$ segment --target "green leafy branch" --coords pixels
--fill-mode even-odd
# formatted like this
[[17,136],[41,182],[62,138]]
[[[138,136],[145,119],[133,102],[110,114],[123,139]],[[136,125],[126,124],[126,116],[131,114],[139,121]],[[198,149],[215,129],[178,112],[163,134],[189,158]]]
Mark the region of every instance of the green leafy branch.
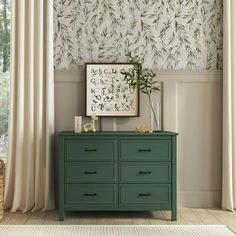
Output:
[[137,55],[133,57],[131,52],[125,55],[128,57],[128,62],[133,64],[133,68],[129,70],[124,70],[120,73],[124,75],[124,80],[128,83],[129,87],[134,89],[136,88],[141,92],[145,94],[147,94],[152,112],[153,114],[156,125],[158,127],[156,115],[154,111],[154,110],[151,99],[151,94],[153,93],[157,93],[160,91],[160,87],[157,81],[153,81],[156,75],[152,70],[143,68],[141,63],[139,63],[139,59]]

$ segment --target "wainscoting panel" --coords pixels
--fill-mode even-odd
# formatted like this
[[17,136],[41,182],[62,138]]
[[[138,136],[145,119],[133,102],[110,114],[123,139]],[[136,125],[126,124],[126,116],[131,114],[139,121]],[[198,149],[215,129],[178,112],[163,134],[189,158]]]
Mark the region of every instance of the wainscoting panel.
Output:
[[[157,71],[157,80],[161,81],[163,88],[161,96],[156,96],[154,100],[162,100],[162,110],[163,129],[168,130],[179,132],[178,143],[178,201],[180,206],[197,207],[215,207],[220,205],[221,197],[222,135],[222,71],[207,71],[203,70],[189,71],[175,71]],[[56,132],[63,130],[73,130],[74,115],[85,115],[84,71],[55,71],[55,120]],[[134,130],[137,125],[148,121],[148,102],[145,95],[141,95],[141,108],[140,113],[141,117],[135,118],[101,118],[97,125],[97,130]],[[86,122],[89,119],[84,118]]]
[[[67,130],[74,130],[74,116],[78,115],[83,116],[83,122],[89,120],[85,115],[85,91],[84,70],[77,71],[55,71],[55,110],[57,118],[56,119],[56,131]],[[135,130],[136,126],[148,122],[149,112],[149,104],[147,96],[143,94],[140,94],[140,117],[121,117],[117,118],[107,117],[101,117],[97,123],[97,130],[106,131],[131,131]],[[161,100],[161,93],[159,94],[153,94],[152,97],[154,103]]]
[[222,71],[173,71],[171,72],[164,72],[158,73],[159,80],[163,82],[163,127],[167,130],[173,130],[179,133],[178,142],[178,176],[179,204],[184,206],[193,207],[213,207],[220,206],[221,198],[221,177],[222,155]]

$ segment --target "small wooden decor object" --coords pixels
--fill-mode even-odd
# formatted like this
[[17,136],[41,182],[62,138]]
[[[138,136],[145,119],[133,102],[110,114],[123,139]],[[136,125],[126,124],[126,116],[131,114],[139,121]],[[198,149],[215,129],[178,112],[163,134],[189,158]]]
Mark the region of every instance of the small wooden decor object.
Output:
[[143,124],[136,127],[136,132],[141,133],[145,133],[149,132],[150,134],[150,128],[148,124]]
[[5,168],[5,164],[3,160],[0,160],[0,222],[3,218],[4,214],[4,182]]
[[98,120],[98,116],[97,118],[96,114],[92,114],[91,117],[91,121],[88,123],[84,124],[84,131],[87,132],[96,132],[96,128],[95,121]]
[[82,131],[82,116],[75,116],[74,121],[74,129],[75,133],[81,133]]

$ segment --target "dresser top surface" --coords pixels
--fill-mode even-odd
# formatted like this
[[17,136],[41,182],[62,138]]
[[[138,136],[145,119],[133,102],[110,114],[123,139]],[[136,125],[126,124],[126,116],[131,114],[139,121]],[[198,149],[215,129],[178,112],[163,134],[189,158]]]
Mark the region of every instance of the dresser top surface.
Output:
[[85,132],[80,133],[76,133],[73,131],[63,131],[58,133],[60,134],[58,135],[63,136],[69,136],[73,135],[80,136],[124,136],[128,135],[135,136],[174,136],[178,135],[178,133],[167,131],[157,131],[150,133],[138,133],[134,131],[98,131],[94,133],[92,132],[85,133]]

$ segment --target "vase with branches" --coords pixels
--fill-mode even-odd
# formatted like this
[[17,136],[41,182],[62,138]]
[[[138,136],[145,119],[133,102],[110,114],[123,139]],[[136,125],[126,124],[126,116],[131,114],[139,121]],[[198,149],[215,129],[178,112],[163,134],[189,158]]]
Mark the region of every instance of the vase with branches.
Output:
[[140,61],[138,57],[139,56],[132,56],[131,52],[125,55],[128,57],[128,62],[133,64],[133,68],[127,71],[124,70],[120,72],[124,75],[124,78],[128,84],[130,88],[136,89],[134,88],[136,88],[141,92],[147,95],[150,106],[153,116],[156,127],[158,127],[157,115],[156,115],[152,101],[151,96],[154,93],[159,93],[160,89],[160,86],[158,82],[153,80],[156,75],[151,69],[143,68],[142,64],[138,61]]

